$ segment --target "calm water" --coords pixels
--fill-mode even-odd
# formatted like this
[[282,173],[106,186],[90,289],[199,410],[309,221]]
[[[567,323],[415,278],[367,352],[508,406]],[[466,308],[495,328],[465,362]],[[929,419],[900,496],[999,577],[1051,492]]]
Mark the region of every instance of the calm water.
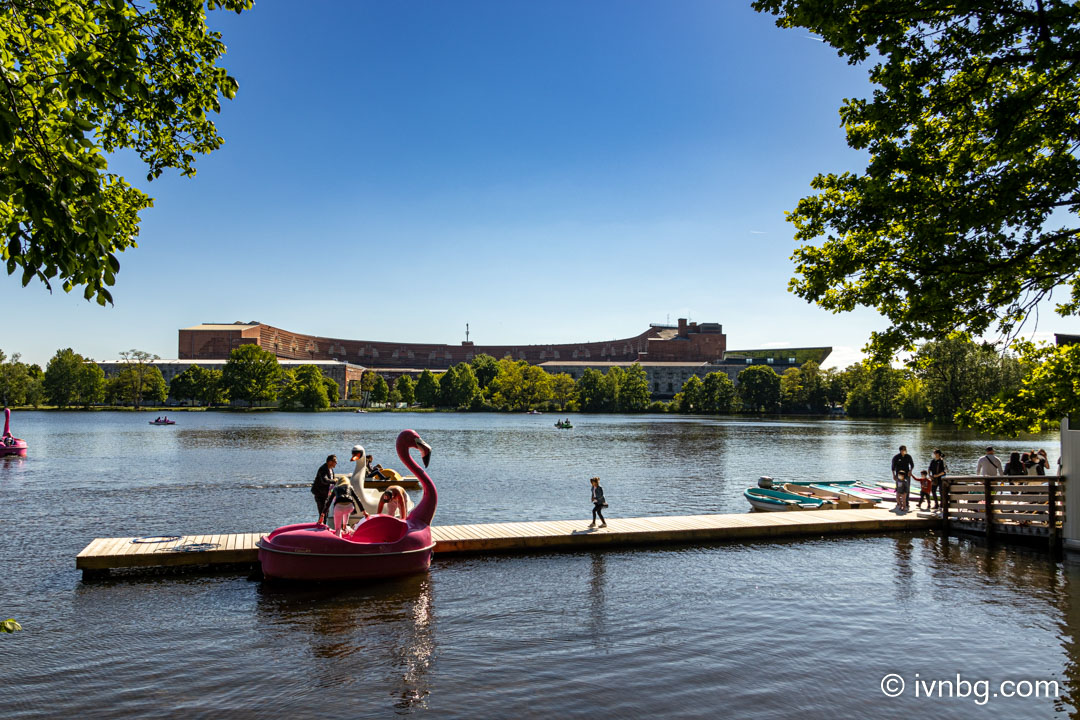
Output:
[[[660,417],[574,416],[574,431],[555,430],[554,416],[415,414],[180,414],[174,427],[151,427],[144,413],[19,413],[14,417],[14,432],[32,443],[29,459],[0,459],[0,617],[18,617],[25,631],[0,638],[0,717],[293,717],[425,715],[440,717],[871,717],[1070,717],[1080,681],[1080,568],[1049,562],[1037,553],[913,535],[681,547],[599,553],[435,560],[429,574],[362,587],[282,588],[251,580],[242,572],[124,576],[85,585],[73,565],[76,553],[96,536],[261,531],[314,516],[309,480],[329,451],[345,457],[358,441],[390,468],[396,432],[410,425],[435,447],[430,471],[441,492],[436,523],[588,518],[588,476],[601,475],[614,517],[748,510],[740,492],[760,475],[886,477],[894,447],[905,442],[923,468],[934,446],[943,448],[954,472],[970,471],[987,439],[953,430],[899,422],[710,420]],[[1059,699],[991,697],[1002,681],[1057,681]],[[957,678],[975,684],[965,698],[914,696],[917,682]],[[994,443],[1002,450],[1044,446],[1056,463],[1056,437]],[[899,699],[885,698],[879,684],[887,673],[898,673],[909,686]]]

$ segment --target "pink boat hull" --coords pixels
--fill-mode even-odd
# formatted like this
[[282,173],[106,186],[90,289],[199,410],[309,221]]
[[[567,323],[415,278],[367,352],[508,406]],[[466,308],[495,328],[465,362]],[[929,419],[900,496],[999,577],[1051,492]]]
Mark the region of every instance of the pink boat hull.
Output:
[[25,457],[27,454],[27,443],[23,440],[15,438],[13,445],[7,445],[0,441],[0,456],[16,456]]
[[[429,526],[410,531],[402,520],[386,516],[374,516],[358,526],[354,534],[340,538],[325,525],[312,523],[283,526],[259,542],[259,558],[264,578],[313,581],[356,580],[393,577],[423,572],[429,568],[434,545]],[[396,534],[401,539],[391,540]]]
[[4,428],[3,433],[0,437],[0,456],[26,456],[28,445],[26,441],[14,437],[10,431],[10,417],[11,413],[10,409],[4,408]]
[[432,449],[412,430],[404,430],[398,436],[396,447],[399,457],[417,478],[423,490],[423,497],[404,520],[386,515],[373,515],[356,526],[354,531],[340,538],[324,524],[314,523],[288,525],[275,530],[259,542],[259,558],[264,578],[313,581],[356,580],[393,577],[423,572],[429,568],[433,547],[430,525],[437,505],[437,491],[429,476],[410,456],[410,450],[419,448],[426,467]]

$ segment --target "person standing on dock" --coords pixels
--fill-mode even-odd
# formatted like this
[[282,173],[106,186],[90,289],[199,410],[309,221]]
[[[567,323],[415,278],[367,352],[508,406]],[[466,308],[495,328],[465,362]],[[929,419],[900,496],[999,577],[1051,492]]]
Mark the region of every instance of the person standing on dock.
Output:
[[899,479],[898,475],[900,471],[904,471],[905,477],[909,477],[914,468],[914,460],[907,452],[906,446],[900,445],[898,453],[892,458],[891,467],[894,484]]
[[933,452],[933,458],[930,462],[929,467],[929,472],[931,479],[932,496],[934,503],[934,509],[940,509],[941,503],[941,497],[939,494],[941,491],[943,479],[946,474],[947,470],[942,451],[936,448]]
[[592,520],[588,527],[596,527],[596,520],[598,516],[600,520],[599,528],[603,528],[607,527],[606,521],[603,516],[602,509],[607,506],[603,489],[600,485],[598,476],[590,479],[591,489],[591,499],[593,503]]
[[325,463],[318,468],[316,476],[311,486],[311,491],[314,496],[317,506],[319,523],[325,522],[330,489],[335,485],[335,478],[334,469],[337,464],[336,455],[331,454],[327,458]]
[[993,446],[988,446],[984,455],[978,461],[976,471],[976,475],[982,476],[995,477],[1002,475],[1003,471],[1002,465],[1000,460],[996,458]]

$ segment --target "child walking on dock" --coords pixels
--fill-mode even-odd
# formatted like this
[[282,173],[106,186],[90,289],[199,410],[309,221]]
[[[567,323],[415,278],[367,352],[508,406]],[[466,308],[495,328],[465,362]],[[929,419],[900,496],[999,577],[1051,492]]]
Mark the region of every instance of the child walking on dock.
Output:
[[922,509],[924,500],[928,510],[932,509],[931,496],[932,484],[932,480],[929,476],[927,470],[923,470],[919,478],[920,486],[920,492],[918,504],[918,508]]
[[592,520],[588,527],[596,527],[596,520],[598,516],[600,520],[599,528],[605,528],[607,525],[602,513],[602,508],[607,507],[603,489],[600,485],[598,476],[590,479],[591,489],[591,499],[593,503]]

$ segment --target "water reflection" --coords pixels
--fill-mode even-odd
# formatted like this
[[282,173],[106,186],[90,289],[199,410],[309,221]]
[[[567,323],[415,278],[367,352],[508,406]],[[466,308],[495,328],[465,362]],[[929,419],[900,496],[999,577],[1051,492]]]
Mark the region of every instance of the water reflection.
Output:
[[388,698],[396,709],[423,708],[430,692],[428,676],[435,656],[435,621],[432,582],[427,573],[399,579],[343,585],[326,584],[304,587],[283,584],[261,583],[254,612],[260,625],[284,636],[304,638],[311,677],[318,686],[329,690],[348,686],[365,693],[368,703]]
[[606,619],[609,615],[605,592],[605,577],[606,557],[604,552],[594,552],[591,557],[588,587],[589,611],[589,636],[592,646],[598,650],[606,649],[608,633]]

